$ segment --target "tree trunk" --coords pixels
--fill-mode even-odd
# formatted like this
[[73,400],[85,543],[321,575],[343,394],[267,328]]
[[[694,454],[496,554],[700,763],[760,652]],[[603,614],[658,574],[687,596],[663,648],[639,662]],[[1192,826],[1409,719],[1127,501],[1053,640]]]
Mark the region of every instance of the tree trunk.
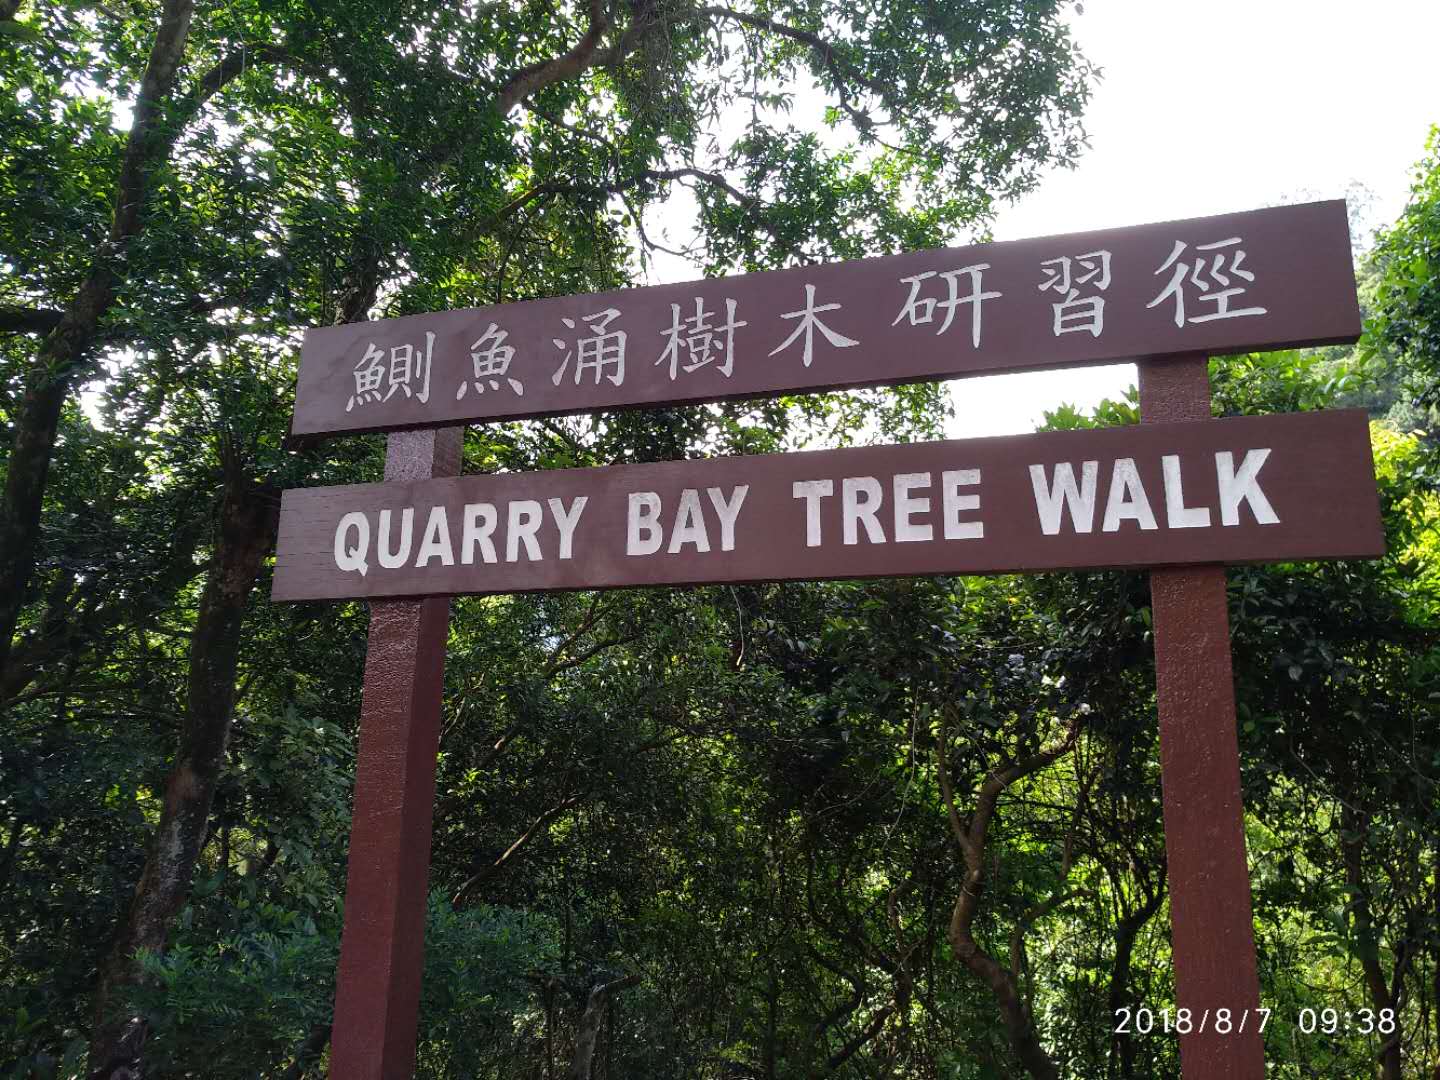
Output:
[[543,985],[544,1000],[546,1013],[545,1028],[546,1080],[554,1080],[555,1076],[554,1043],[554,1031],[556,1019],[555,1006],[555,987],[552,979],[546,979]]
[[75,310],[67,314],[65,322],[43,341],[17,412],[0,513],[0,675],[6,671],[19,615],[26,600],[34,565],[44,497],[62,410],[69,390],[70,377],[88,349],[96,331],[100,312],[110,305],[114,289],[107,273],[103,282],[87,281]]
[[293,1061],[280,1076],[278,1080],[302,1080],[311,1067],[318,1063],[331,1037],[331,1024],[326,1023],[313,1026],[296,1049]]
[[1012,972],[982,950],[973,939],[952,933],[951,942],[955,955],[970,972],[989,987],[999,1008],[1009,1041],[1020,1062],[1034,1080],[1059,1080],[1059,1072],[1041,1042],[1030,1012],[1026,1005],[1017,980]]
[[17,817],[14,821],[9,837],[6,842],[4,852],[0,856],[0,899],[7,890],[10,877],[16,858],[20,841],[27,822],[23,817]]
[[1387,985],[1379,957],[1379,935],[1374,926],[1363,869],[1363,848],[1370,815],[1356,810],[1347,804],[1342,806],[1340,841],[1347,885],[1352,887],[1351,916],[1353,931],[1360,940],[1360,960],[1371,1002],[1377,1014],[1384,1010],[1392,1010],[1396,1024],[1395,1032],[1385,1038],[1379,1057],[1382,1080],[1402,1080],[1402,1061],[1399,1011]]
[[125,243],[140,232],[150,176],[155,165],[166,157],[175,137],[161,114],[172,94],[193,15],[194,0],[165,0],[134,106],[133,118],[113,197],[113,215],[107,241],[95,252],[90,270],[60,322],[41,343],[19,408],[0,513],[0,677],[6,670],[11,644],[33,570],[44,495],[61,413],[73,379],[94,348],[100,322],[113,304]]
[[[1130,1004],[1130,979],[1133,951],[1140,932],[1158,910],[1164,894],[1162,890],[1147,898],[1140,908],[1121,919],[1116,932],[1116,949],[1113,963],[1108,1003],[1107,1023],[1115,1026],[1118,1010]],[[1135,1080],[1135,1051],[1133,1037],[1128,1030],[1114,1033],[1112,1044],[1112,1061],[1118,1065],[1118,1075],[1124,1080]]]
[[640,981],[640,975],[630,975],[606,984],[597,985],[592,989],[577,1032],[575,1050],[570,1073],[570,1080],[590,1080],[595,1045],[610,996],[614,993],[635,985]]
[[231,724],[244,609],[262,563],[273,544],[277,501],[272,491],[255,489],[239,480],[227,483],[220,515],[220,532],[213,565],[206,582],[190,644],[187,701],[175,763],[168,778],[159,822],[126,920],[102,969],[96,996],[90,1053],[91,1075],[107,1078],[128,1067],[138,1056],[146,1034],[144,1018],[126,1014],[125,988],[137,979],[136,951],[164,949],[173,920],[185,903],[196,862],[203,846],[213,797],[222,769]]
[[31,632],[13,642],[0,683],[0,710],[39,681],[46,670],[61,667],[72,668],[86,648],[109,637],[120,624],[147,629],[153,615],[169,608],[178,592],[203,571],[194,558],[196,550],[208,538],[205,514],[186,513],[175,529],[166,563],[148,580],[145,592],[127,604],[101,605],[96,609],[83,604],[82,593],[88,586],[80,583],[74,569],[63,571],[48,585],[40,614]]
[[1015,973],[986,953],[973,936],[973,925],[986,884],[986,840],[989,826],[997,810],[999,797],[1010,785],[1045,768],[1074,747],[1086,715],[1076,709],[1062,738],[1023,759],[1011,761],[991,771],[980,785],[968,825],[960,817],[950,776],[947,727],[942,720],[935,744],[936,773],[950,825],[965,866],[960,891],[955,900],[947,934],[954,956],[975,976],[989,987],[999,1007],[1013,1051],[1033,1080],[1058,1080],[1059,1071],[1043,1046]]
[[778,1023],[778,1004],[779,990],[773,951],[768,961],[768,973],[766,1003],[767,1009],[764,1039],[762,1049],[762,1070],[766,1080],[776,1080],[776,1042]]

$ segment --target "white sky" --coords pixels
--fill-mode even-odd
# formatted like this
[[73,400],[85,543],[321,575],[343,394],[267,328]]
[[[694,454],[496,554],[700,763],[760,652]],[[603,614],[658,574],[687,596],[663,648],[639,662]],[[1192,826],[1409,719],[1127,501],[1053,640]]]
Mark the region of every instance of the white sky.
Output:
[[[1324,0],[1091,0],[1072,24],[1083,51],[1105,71],[1085,116],[1092,147],[1075,170],[1054,172],[1029,196],[999,215],[993,234],[1001,240],[1244,210],[1288,201],[1355,196],[1355,185],[1368,190],[1374,202],[1361,208],[1365,235],[1398,217],[1406,202],[1413,164],[1421,157],[1429,127],[1440,120],[1440,0],[1371,0],[1363,4]],[[1133,365],[952,381],[956,436],[1031,431],[1045,410],[1066,401],[1086,406],[1120,394],[1134,381]]]
[[[1075,170],[1052,172],[1031,195],[1001,212],[993,228],[996,241],[1238,211],[1286,202],[1350,196],[1361,212],[1363,239],[1400,214],[1431,123],[1440,123],[1440,0],[1186,0],[1085,0],[1083,14],[1071,14],[1075,36],[1086,55],[1104,71],[1084,118],[1092,146]],[[1066,401],[1084,407],[1121,394],[1134,380],[1133,365],[957,380],[949,384],[957,412],[950,429],[954,437],[1027,432],[1042,420],[1043,412]],[[657,258],[651,280],[685,280],[695,275],[692,266]],[[684,212],[678,204],[664,218]]]

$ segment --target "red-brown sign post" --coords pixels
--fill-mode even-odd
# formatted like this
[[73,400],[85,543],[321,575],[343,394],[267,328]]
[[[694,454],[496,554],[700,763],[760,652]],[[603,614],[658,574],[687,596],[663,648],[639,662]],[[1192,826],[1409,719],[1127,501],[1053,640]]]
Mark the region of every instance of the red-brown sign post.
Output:
[[[450,599],[439,596],[420,599],[388,600],[372,604],[363,691],[343,935],[334,1015],[330,1075],[336,1078],[396,1078],[413,1076],[423,957],[432,817]],[[385,480],[402,484],[459,473],[463,427],[389,435]]]
[[[1197,1020],[1180,1038],[1185,1080],[1262,1077],[1264,1069],[1225,597],[1225,563],[1380,556],[1384,545],[1364,414],[1357,411],[1211,420],[1206,355],[1356,340],[1359,325],[1344,204],[1335,202],[972,248],[932,251],[719,280],[420,316],[307,332],[297,392],[295,434],[393,431],[385,484],[287,491],[282,510],[273,599],[373,599],[331,1076],[348,1079],[406,1077],[413,1070],[443,656],[449,597],[456,594],[723,582],[1122,567],[1151,567],[1162,771],[1178,1005]],[[518,475],[458,477],[459,424],[1106,362],[1140,360],[1141,427]]]
[[[1161,757],[1162,791],[1177,1002],[1208,1021],[1179,1036],[1185,1078],[1257,1080],[1265,1074],[1264,1046],[1257,1011],[1261,1004],[1254,940],[1239,762],[1225,568],[1215,564],[1152,570],[1151,585]],[[1207,358],[1203,354],[1138,364],[1142,424],[1150,425],[1176,421],[1208,421],[1211,413]],[[1384,549],[1377,509],[1367,524]],[[1375,494],[1373,475],[1361,500],[1368,511]],[[1233,1019],[1224,1033],[1216,1021],[1222,1009]],[[1355,505],[1342,495],[1341,505]]]

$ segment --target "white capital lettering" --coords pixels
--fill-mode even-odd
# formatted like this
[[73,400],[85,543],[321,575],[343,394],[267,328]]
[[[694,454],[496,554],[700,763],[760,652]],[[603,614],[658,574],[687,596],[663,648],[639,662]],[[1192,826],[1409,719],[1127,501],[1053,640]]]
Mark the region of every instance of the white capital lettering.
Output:
[[461,554],[461,562],[466,565],[474,564],[475,547],[479,546],[483,562],[492,564],[498,561],[492,538],[498,519],[494,505],[489,503],[477,503],[464,506]]
[[1181,463],[1178,455],[1163,455],[1162,462],[1167,512],[1167,524],[1171,529],[1209,527],[1211,523],[1210,510],[1206,507],[1187,508],[1184,503],[1182,482]]
[[833,480],[822,480],[797,481],[792,484],[792,497],[806,499],[806,531],[807,547],[821,546],[822,541],[822,530],[819,499],[833,496],[834,490]]
[[568,560],[572,558],[573,534],[588,500],[588,496],[578,496],[572,502],[568,512],[564,508],[562,500],[555,498],[548,499],[548,504],[559,533],[559,559]]
[[1129,458],[1120,458],[1115,461],[1102,531],[1107,532],[1117,532],[1123,520],[1136,520],[1142,530],[1154,530],[1158,527],[1133,459]]
[[658,519],[661,508],[661,500],[655,492],[631,492],[628,498],[627,531],[627,555],[636,556],[651,555],[658,551],[663,541],[663,535],[658,525]]
[[389,548],[392,512],[388,509],[382,510],[379,515],[378,557],[381,566],[388,569],[398,568],[403,565],[408,559],[412,543],[414,508],[407,507],[403,509],[401,516],[400,543],[400,550],[393,554]]
[[914,498],[909,494],[912,489],[930,487],[931,473],[897,473],[893,478],[894,516],[894,533],[896,542],[914,542],[929,541],[933,539],[933,527],[926,523],[915,523],[911,517],[916,514],[929,514],[931,507],[930,498]]
[[1055,464],[1053,484],[1047,482],[1043,465],[1036,464],[1029,467],[1038,516],[1045,536],[1059,534],[1063,512],[1068,505],[1074,532],[1079,533],[1090,533],[1093,527],[1098,469],[1098,461],[1085,461],[1082,465],[1082,482],[1077,486],[1073,466],[1067,462]]
[[[334,539],[334,557],[338,569],[348,572],[358,571],[362,577],[366,575],[369,567],[365,557],[368,552],[370,540],[370,528],[368,520],[363,513],[357,511],[344,515],[337,526]],[[355,547],[347,549],[346,540],[352,527],[358,532]]]
[[942,489],[944,501],[944,539],[979,539],[984,537],[984,522],[974,521],[970,522],[960,521],[960,512],[979,509],[980,499],[978,494],[960,494],[960,486],[978,486],[981,481],[981,471],[977,469],[947,471],[942,474]]
[[523,541],[529,561],[543,561],[543,556],[536,539],[536,535],[543,520],[543,511],[540,503],[533,500],[516,500],[509,503],[506,542],[506,562],[519,562],[519,545]]
[[725,500],[722,489],[715,487],[708,488],[707,493],[721,523],[722,534],[721,541],[721,551],[730,551],[735,548],[734,526],[749,490],[749,485],[739,485],[733,489],[729,502]]
[[1271,452],[1269,448],[1248,450],[1237,473],[1235,468],[1233,453],[1226,451],[1215,453],[1222,525],[1235,526],[1239,524],[1239,504],[1247,500],[1258,524],[1276,524],[1280,520],[1258,484],[1258,473]]
[[843,541],[846,545],[858,544],[858,523],[863,522],[868,541],[875,544],[885,543],[886,539],[878,520],[878,511],[883,501],[882,487],[874,477],[847,477],[842,480],[842,507]]
[[683,544],[692,543],[698,552],[708,552],[710,548],[698,489],[683,489],[668,550],[672,554],[679,553]]
[[448,519],[445,507],[441,505],[432,507],[415,564],[416,568],[423,567],[433,558],[439,558],[442,566],[453,566],[455,561],[448,526]]

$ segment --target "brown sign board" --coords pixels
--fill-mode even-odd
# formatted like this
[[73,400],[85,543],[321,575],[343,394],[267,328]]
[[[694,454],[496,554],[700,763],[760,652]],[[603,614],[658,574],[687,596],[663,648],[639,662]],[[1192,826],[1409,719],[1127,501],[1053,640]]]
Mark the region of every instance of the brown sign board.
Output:
[[1121,361],[1186,353],[1218,354],[1353,341],[1360,329],[1345,204],[1329,201],[1134,227],[904,254],[708,280],[434,313],[308,330],[304,338],[293,427],[294,435],[393,430],[635,407],[746,398]]
[[829,579],[1379,557],[1384,549],[1366,415],[1360,409],[783,454],[285,491],[272,596],[276,600],[400,597],[796,579]]

